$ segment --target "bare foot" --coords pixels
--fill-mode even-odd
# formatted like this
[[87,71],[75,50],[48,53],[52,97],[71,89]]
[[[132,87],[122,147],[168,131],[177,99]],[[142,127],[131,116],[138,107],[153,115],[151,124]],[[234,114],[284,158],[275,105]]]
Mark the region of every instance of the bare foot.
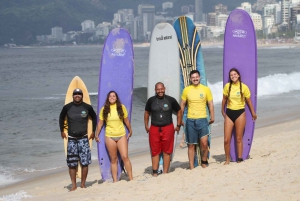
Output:
[[73,187],[69,190],[71,191],[75,191],[77,188],[77,186],[71,186]]
[[201,168],[204,168],[209,167],[207,166],[209,165],[205,164],[200,165],[203,167]]
[[229,165],[231,163],[229,161],[225,161],[224,165]]
[[159,175],[157,174],[153,174],[153,177],[157,177]]
[[86,186],[82,184],[81,183],[81,188],[86,188]]

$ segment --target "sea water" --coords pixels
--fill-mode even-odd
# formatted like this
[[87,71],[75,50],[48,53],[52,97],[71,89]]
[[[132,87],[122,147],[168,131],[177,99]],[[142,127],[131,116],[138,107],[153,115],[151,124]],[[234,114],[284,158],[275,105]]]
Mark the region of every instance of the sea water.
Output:
[[[65,94],[69,84],[74,76],[80,76],[85,83],[89,91],[93,108],[97,109],[97,99],[99,68],[102,46],[83,46],[77,47],[32,48],[8,49],[0,49],[0,176],[0,187],[14,183],[29,177],[35,173],[46,174],[51,171],[62,167],[67,168],[65,158],[63,144],[60,134],[58,119],[61,110],[64,104]],[[291,46],[277,48],[258,48],[258,106],[257,110],[258,118],[256,127],[258,127],[299,117],[300,95],[300,48]],[[130,139],[129,148],[129,155],[143,151],[149,151],[148,136],[144,129],[143,117],[145,104],[147,100],[147,79],[149,51],[149,47],[138,47],[134,48],[135,60],[134,85],[132,120],[133,135]],[[222,119],[220,105],[222,98],[222,72],[223,49],[219,47],[207,47],[203,46],[203,53],[208,82],[213,94],[215,107],[215,122],[212,128],[212,137],[222,136]],[[96,143],[93,141],[92,155],[93,163],[97,163],[97,152]],[[154,86],[149,86],[149,90],[154,90]]]

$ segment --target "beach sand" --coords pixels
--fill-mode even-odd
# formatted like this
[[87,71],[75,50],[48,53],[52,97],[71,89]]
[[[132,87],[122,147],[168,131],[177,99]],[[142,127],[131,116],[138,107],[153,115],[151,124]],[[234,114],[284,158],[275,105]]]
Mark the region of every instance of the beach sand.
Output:
[[[208,200],[300,200],[300,157],[299,153],[300,141],[300,121],[299,116],[294,120],[285,122],[256,129],[252,147],[250,154],[250,159],[238,164],[233,162],[225,166],[223,164],[225,158],[223,147],[223,137],[212,138],[212,142],[210,163],[209,167],[204,169],[199,167],[189,171],[188,167],[187,148],[177,148],[175,152],[174,162],[170,173],[165,175],[160,175],[156,178],[151,176],[151,163],[149,153],[131,156],[131,160],[133,167],[134,181],[127,181],[127,177],[123,175],[121,181],[116,183],[112,183],[102,182],[97,162],[90,166],[87,182],[87,188],[82,190],[79,186],[75,192],[69,192],[71,185],[67,167],[62,171],[28,180],[2,188],[0,192],[0,200],[5,200],[4,195],[16,194],[22,190],[32,197],[26,200],[94,200]],[[80,180],[78,180],[78,187],[80,184]]]

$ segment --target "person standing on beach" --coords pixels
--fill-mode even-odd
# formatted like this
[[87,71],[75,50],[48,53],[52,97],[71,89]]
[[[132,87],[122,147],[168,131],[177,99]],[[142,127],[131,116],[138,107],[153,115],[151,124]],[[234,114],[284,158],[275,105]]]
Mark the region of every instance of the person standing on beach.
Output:
[[[192,84],[184,88],[181,98],[181,111],[185,111],[184,110],[187,105],[188,107],[186,126],[186,140],[188,147],[188,154],[190,169],[194,168],[195,147],[199,142],[201,150],[201,166],[204,168],[208,166],[207,156],[208,154],[208,137],[210,133],[209,128],[209,124],[212,124],[214,121],[214,110],[213,99],[211,91],[207,86],[200,84],[200,72],[197,70],[192,70],[190,73],[190,80]],[[210,114],[210,122],[207,121],[207,115],[206,108],[207,104]]]
[[[122,104],[119,98],[117,93],[114,91],[110,91],[107,95],[106,102],[105,100],[105,105],[101,108],[99,116],[99,121],[97,127],[95,141],[101,143],[99,136],[101,130],[105,122],[106,123],[105,138],[105,144],[108,151],[110,157],[111,167],[111,171],[113,179],[113,182],[117,182],[118,164],[118,157],[117,152],[119,151],[121,158],[124,163],[125,168],[128,174],[129,179],[133,180],[132,170],[132,166],[130,160],[128,156],[128,140],[132,135],[132,131],[130,122],[128,118],[127,108]],[[126,131],[124,125],[125,124],[129,132],[128,137],[126,137]]]
[[[144,118],[145,129],[148,134],[149,132],[149,142],[151,150],[152,162],[153,176],[158,176],[159,161],[159,157],[161,152],[163,152],[163,174],[168,173],[170,165],[171,157],[172,152],[173,154],[174,138],[174,133],[175,131],[179,132],[181,124],[182,114],[180,106],[176,99],[172,97],[165,94],[165,87],[162,82],[158,82],[155,86],[155,91],[156,95],[148,99],[145,107]],[[174,111],[177,115],[177,124],[174,129],[172,115]],[[151,116],[151,125],[149,129],[149,116]]]
[[[91,152],[88,139],[94,139],[94,132],[96,128],[97,120],[96,114],[91,105],[87,104],[83,101],[83,94],[81,89],[78,88],[73,91],[73,101],[63,107],[59,117],[59,122],[61,134],[62,139],[67,138],[66,134],[64,132],[64,123],[65,117],[67,117],[68,129],[68,135],[67,158],[67,164],[69,168],[69,172],[72,184],[71,192],[77,189],[76,181],[76,169],[78,165],[79,160],[82,166],[81,188],[85,188],[85,184],[88,172],[88,165],[91,164]],[[93,131],[89,138],[87,133],[88,127],[88,116],[92,117]]]
[[[225,120],[224,125],[224,147],[226,159],[224,165],[230,164],[230,142],[231,140],[233,127],[235,127],[236,138],[238,159],[237,162],[243,161],[242,157],[243,147],[243,140],[242,140],[246,122],[245,103],[245,99],[252,115],[252,120],[256,120],[257,116],[255,112],[250,98],[251,94],[248,86],[242,83],[240,73],[236,68],[232,68],[229,72],[229,82],[224,86],[223,93],[221,112]],[[225,104],[226,106],[226,113],[225,110]]]

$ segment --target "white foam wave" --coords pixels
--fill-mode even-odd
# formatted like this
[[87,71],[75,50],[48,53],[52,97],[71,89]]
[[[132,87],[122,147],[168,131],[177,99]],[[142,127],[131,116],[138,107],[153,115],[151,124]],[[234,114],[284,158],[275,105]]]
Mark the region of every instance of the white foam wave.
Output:
[[295,46],[273,46],[269,47],[261,47],[264,49],[291,49],[297,47]]
[[[300,90],[300,72],[294,72],[296,73],[286,74],[277,74],[271,75],[264,77],[258,79],[258,92],[257,96],[260,97],[268,95],[275,95],[283,93],[286,93],[297,90]],[[208,86],[209,86],[213,94],[214,99],[214,103],[221,103],[223,94],[222,92],[223,88],[223,82],[219,82],[212,84],[211,85],[208,81]]]
[[0,197],[0,201],[20,201],[24,198],[32,198],[32,196],[28,195],[25,191],[21,190],[20,191],[14,194],[7,195]]

